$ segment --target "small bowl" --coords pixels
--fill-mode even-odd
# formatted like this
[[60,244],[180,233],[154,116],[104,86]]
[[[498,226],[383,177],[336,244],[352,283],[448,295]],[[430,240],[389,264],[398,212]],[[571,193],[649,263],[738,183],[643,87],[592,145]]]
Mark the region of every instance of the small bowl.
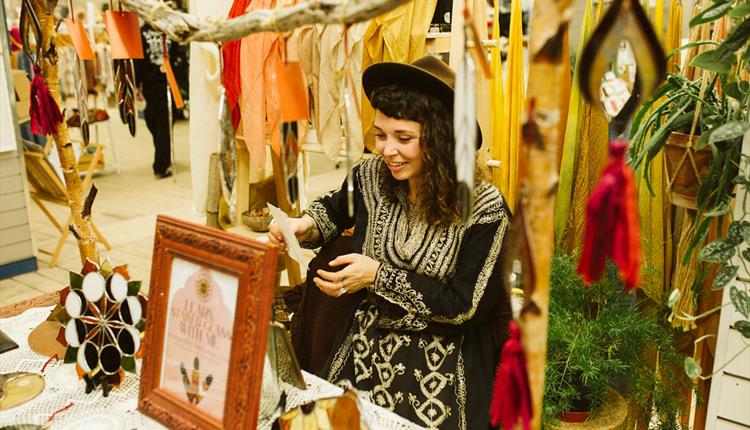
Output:
[[259,232],[268,232],[269,230],[268,226],[272,219],[272,217],[269,212],[268,208],[262,208],[264,209],[250,210],[242,213],[242,219],[245,225],[249,227],[252,231]]

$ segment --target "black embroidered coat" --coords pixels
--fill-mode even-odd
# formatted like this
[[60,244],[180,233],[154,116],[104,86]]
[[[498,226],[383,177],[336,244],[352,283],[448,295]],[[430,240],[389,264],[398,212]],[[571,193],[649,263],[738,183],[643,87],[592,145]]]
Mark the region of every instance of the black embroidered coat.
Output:
[[355,216],[347,216],[346,186],[320,198],[311,204],[306,213],[317,222],[324,244],[354,225],[353,250],[381,262],[374,284],[368,287],[368,299],[359,304],[341,333],[323,374],[333,383],[354,387],[368,395],[374,403],[428,428],[457,429],[487,428],[494,372],[511,315],[510,302],[502,281],[499,259],[503,239],[509,224],[509,212],[500,192],[490,184],[481,181],[475,185],[473,210],[468,223],[445,226],[432,226],[411,215],[405,193],[396,203],[381,194],[383,175],[388,175],[381,157],[365,160],[355,171]]

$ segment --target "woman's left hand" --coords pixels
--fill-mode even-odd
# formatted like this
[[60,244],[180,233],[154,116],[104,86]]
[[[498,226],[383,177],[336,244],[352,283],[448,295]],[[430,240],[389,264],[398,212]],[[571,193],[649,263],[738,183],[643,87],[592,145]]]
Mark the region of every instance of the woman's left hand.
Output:
[[317,272],[318,276],[312,280],[321,291],[330,296],[337,297],[347,293],[353,293],[373,283],[380,264],[379,262],[367,256],[355,253],[342,255],[331,261],[329,265],[333,267],[345,265],[347,266],[337,272],[330,272],[319,269]]

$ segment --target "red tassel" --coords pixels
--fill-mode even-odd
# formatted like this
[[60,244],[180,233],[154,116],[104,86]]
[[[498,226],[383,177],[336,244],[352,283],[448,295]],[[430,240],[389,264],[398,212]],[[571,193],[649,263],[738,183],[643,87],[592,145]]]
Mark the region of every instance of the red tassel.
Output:
[[524,351],[520,341],[520,329],[515,321],[511,321],[509,327],[509,337],[502,350],[501,361],[497,369],[493,396],[490,408],[490,423],[494,426],[501,425],[503,429],[513,429],[516,423],[520,420],[524,430],[530,430],[531,410],[531,400]]
[[63,118],[59,108],[56,102],[51,94],[38,66],[33,67],[34,76],[31,83],[30,100],[30,107],[29,111],[31,122],[31,132],[38,135],[48,135],[57,133],[57,124],[62,122]]
[[620,275],[624,282],[624,290],[628,291],[637,286],[639,280],[641,255],[640,236],[635,189],[631,169],[624,163],[624,153],[628,143],[623,140],[615,140],[610,143],[610,153],[608,163],[603,172],[599,183],[590,196],[586,213],[586,225],[583,249],[577,272],[583,276],[584,283],[588,285],[600,279],[605,270],[607,257],[611,258],[619,269]]

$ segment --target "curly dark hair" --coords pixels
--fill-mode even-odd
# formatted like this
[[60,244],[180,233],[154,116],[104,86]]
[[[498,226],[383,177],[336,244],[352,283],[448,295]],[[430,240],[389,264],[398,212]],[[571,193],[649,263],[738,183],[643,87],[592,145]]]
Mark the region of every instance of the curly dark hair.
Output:
[[[432,225],[444,225],[456,222],[460,219],[457,198],[457,182],[454,150],[455,146],[453,121],[452,114],[441,100],[431,95],[398,85],[389,85],[374,89],[370,97],[373,108],[391,118],[404,119],[421,123],[421,132],[419,142],[422,151],[423,167],[422,188],[416,202],[417,214]],[[398,201],[398,194],[406,192],[408,185],[407,181],[397,181],[389,172],[386,163],[382,161],[380,169],[383,180],[383,191],[386,197],[392,201]]]

